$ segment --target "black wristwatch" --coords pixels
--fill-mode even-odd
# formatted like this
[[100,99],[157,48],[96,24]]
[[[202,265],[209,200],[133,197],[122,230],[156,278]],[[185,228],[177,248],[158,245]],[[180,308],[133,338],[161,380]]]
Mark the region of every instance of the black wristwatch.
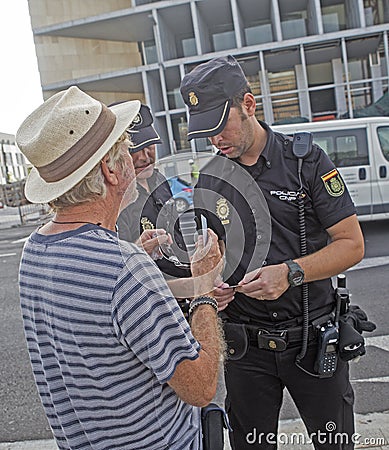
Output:
[[289,270],[288,275],[288,281],[290,286],[292,287],[296,287],[302,285],[304,281],[304,271],[300,266],[299,264],[294,261],[290,259],[283,262],[288,266]]

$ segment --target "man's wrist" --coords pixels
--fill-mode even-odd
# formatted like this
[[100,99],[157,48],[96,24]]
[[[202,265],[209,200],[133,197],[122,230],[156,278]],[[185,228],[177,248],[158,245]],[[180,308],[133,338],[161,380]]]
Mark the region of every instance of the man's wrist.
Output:
[[202,305],[207,305],[212,306],[215,310],[217,314],[218,310],[218,306],[217,302],[214,297],[208,296],[200,296],[195,298],[190,302],[189,307],[189,317],[191,317],[196,308],[197,308]]

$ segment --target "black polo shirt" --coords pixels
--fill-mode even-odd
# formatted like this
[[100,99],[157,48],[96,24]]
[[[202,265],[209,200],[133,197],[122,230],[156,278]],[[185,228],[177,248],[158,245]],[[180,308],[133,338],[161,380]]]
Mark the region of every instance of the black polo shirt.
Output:
[[[186,246],[180,230],[178,217],[172,197],[170,187],[164,176],[156,169],[148,180],[149,187],[151,192],[147,192],[141,185],[137,184],[137,189],[139,193],[138,199],[123,210],[120,215],[117,222],[119,237],[124,240],[131,242],[135,242],[145,230],[149,229],[162,228],[171,234],[173,239],[173,243],[172,247],[175,254],[182,262],[188,262],[188,258]],[[191,276],[190,270],[181,268],[176,266],[165,258],[155,260],[159,268],[166,275],[180,278]]]
[[[197,215],[203,213],[207,217],[209,226],[226,242],[226,256],[227,262],[225,279],[230,285],[237,284],[247,272],[265,265],[277,264],[300,256],[300,236],[298,194],[300,187],[296,158],[292,152],[292,140],[288,136],[274,132],[264,123],[260,122],[261,126],[267,130],[268,135],[266,145],[257,162],[251,166],[245,166],[237,160],[229,160],[221,154],[214,157],[202,171],[195,189],[194,201]],[[310,155],[304,160],[302,168],[302,191],[304,195],[304,207],[308,255],[326,246],[329,237],[326,229],[345,218],[355,214],[355,207],[341,177],[324,151],[314,144]],[[236,292],[235,300],[224,310],[234,321],[251,320],[255,322],[276,324],[302,317],[301,287],[289,288],[278,300],[260,301]],[[319,312],[334,301],[331,278],[309,283],[309,310]],[[262,193],[270,215],[266,218],[266,206],[254,202],[259,198],[258,187]],[[239,228],[238,233],[233,227]]]

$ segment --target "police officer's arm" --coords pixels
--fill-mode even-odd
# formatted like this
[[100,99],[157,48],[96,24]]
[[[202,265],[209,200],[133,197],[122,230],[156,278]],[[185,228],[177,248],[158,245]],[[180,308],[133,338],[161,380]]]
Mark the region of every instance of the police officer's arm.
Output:
[[[198,359],[192,360],[184,360],[177,367],[172,378],[169,380],[169,384],[183,401],[193,405],[202,407],[210,403],[216,392],[219,364],[223,349],[223,344],[221,329],[215,309],[209,305],[201,305],[195,309],[191,318],[191,328],[193,336],[197,339],[201,346]],[[192,272],[194,277],[201,277],[201,283],[204,293],[204,286],[208,286],[207,296],[212,296],[212,289],[215,275],[207,276],[206,274],[212,273],[211,269],[220,264],[221,254],[219,249],[216,235],[209,231],[210,249],[206,257],[192,263]]]
[[[330,243],[326,246],[318,251],[304,257],[294,259],[302,268],[305,274],[304,281],[309,282],[328,278],[336,275],[356,264],[363,258],[364,252],[364,241],[358,220],[355,214],[340,221],[327,229],[330,239]],[[254,271],[247,274],[242,281],[242,287],[237,289],[251,297],[261,300],[273,300],[278,298],[289,288],[288,277],[288,266],[284,263],[268,266]]]
[[301,266],[305,273],[305,281],[308,282],[328,278],[336,275],[342,272],[360,262],[364,255],[364,241],[362,232],[356,214],[344,219],[327,229],[331,241],[327,246],[316,252],[303,258],[297,258],[296,260]]

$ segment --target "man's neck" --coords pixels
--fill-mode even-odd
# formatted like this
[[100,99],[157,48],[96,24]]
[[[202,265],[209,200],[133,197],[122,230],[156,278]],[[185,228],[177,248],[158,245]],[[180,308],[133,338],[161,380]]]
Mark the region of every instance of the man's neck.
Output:
[[141,186],[148,192],[150,192],[149,184],[148,183],[148,179],[137,179],[137,183]]
[[108,207],[105,199],[98,200],[74,206],[65,208],[55,213],[54,218],[40,229],[40,233],[50,235],[73,230],[78,228],[84,224],[95,224],[108,229],[115,231],[116,220],[117,216],[112,210],[112,206]]

